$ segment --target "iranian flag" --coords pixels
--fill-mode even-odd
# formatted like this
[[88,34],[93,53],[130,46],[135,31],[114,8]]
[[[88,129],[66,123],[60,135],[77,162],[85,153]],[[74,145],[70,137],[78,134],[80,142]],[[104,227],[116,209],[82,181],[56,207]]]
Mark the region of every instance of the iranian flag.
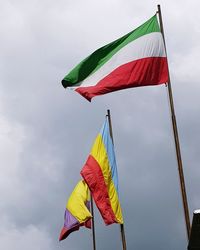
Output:
[[68,87],[76,91],[88,100],[90,101],[95,96],[100,95],[119,90],[134,87],[156,85],[168,82],[168,69],[165,48],[157,17],[155,14],[154,16],[133,31],[114,41],[98,49],[85,59],[79,63],[76,67],[69,72],[62,81],[62,85],[66,88]]

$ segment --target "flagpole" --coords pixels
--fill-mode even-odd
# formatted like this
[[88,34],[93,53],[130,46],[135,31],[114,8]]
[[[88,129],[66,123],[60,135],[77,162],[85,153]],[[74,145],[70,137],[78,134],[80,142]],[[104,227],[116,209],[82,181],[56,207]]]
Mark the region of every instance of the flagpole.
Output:
[[94,213],[93,200],[92,196],[90,193],[91,201],[91,207],[92,221],[92,231],[93,245],[93,250],[96,250],[96,246],[95,231],[94,217]]
[[[181,191],[182,195],[182,199],[184,211],[186,227],[188,240],[189,240],[190,232],[190,221],[188,204],[184,178],[183,168],[181,154],[179,139],[175,113],[173,98],[172,91],[171,83],[170,78],[170,74],[169,76],[169,80],[167,85],[169,101],[170,105],[171,115],[173,129],[174,139],[176,151],[177,160],[179,176]],[[157,14],[158,12],[161,31],[163,37],[165,48],[166,51],[166,45],[165,41],[163,25],[162,18],[161,9],[160,5],[157,5],[158,9]],[[167,63],[168,65],[168,60]]]
[[[125,235],[124,224],[120,224],[121,239],[122,241],[123,250],[126,250],[126,242]],[[107,111],[107,115],[109,124],[109,127],[110,135],[114,146],[113,136],[112,127],[111,119],[110,110],[108,109]]]

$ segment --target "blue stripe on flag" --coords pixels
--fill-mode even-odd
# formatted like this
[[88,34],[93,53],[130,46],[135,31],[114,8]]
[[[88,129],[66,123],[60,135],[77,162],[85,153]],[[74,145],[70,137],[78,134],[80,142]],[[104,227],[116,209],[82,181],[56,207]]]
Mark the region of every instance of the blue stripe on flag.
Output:
[[116,160],[115,155],[113,143],[110,135],[109,126],[108,117],[107,117],[100,132],[101,135],[106,149],[109,162],[109,165],[111,169],[112,177],[115,187],[115,188],[118,194],[118,176]]

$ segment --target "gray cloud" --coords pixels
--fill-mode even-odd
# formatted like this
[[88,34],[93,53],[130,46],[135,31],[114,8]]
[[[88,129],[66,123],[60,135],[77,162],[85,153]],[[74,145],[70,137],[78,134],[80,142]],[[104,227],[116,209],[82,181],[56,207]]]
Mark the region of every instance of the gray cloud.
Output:
[[[1,43],[0,80],[0,157],[1,161],[0,184],[1,201],[0,206],[0,242],[5,250],[32,249],[68,249],[72,250],[92,249],[91,232],[82,228],[79,232],[71,234],[64,242],[58,243],[58,236],[63,223],[64,208],[67,199],[80,177],[79,172],[87,157],[93,142],[103,122],[108,107],[111,111],[116,153],[120,183],[120,196],[124,214],[128,249],[140,249],[181,250],[186,248],[187,242],[172,133],[167,94],[165,86],[132,89],[113,93],[95,98],[90,104],[76,93],[64,90],[59,81],[77,63],[95,49],[115,39],[134,28],[155,13],[157,3],[151,0],[135,4],[131,1],[77,1],[44,1],[5,1],[1,4],[0,25]],[[199,168],[199,110],[200,105],[198,77],[199,73],[197,62],[199,55],[199,3],[194,0],[185,2],[179,1],[161,1],[176,111],[190,212],[200,207],[199,182],[200,173]],[[96,209],[96,221],[97,248],[101,250],[112,249],[121,249],[119,225],[105,227]]]

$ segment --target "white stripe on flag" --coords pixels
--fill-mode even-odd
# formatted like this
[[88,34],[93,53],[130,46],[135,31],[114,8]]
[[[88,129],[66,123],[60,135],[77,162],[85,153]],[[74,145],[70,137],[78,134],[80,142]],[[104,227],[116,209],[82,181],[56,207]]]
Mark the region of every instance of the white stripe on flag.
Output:
[[89,76],[83,81],[78,83],[76,87],[71,87],[69,88],[74,90],[79,87],[84,87],[93,86],[107,75],[110,73],[119,66],[129,62],[144,58],[155,57],[166,57],[166,55],[163,41],[162,34],[159,32],[154,32],[140,37],[132,42],[131,42],[125,46],[120,50],[107,62],[99,69],[93,74]]

